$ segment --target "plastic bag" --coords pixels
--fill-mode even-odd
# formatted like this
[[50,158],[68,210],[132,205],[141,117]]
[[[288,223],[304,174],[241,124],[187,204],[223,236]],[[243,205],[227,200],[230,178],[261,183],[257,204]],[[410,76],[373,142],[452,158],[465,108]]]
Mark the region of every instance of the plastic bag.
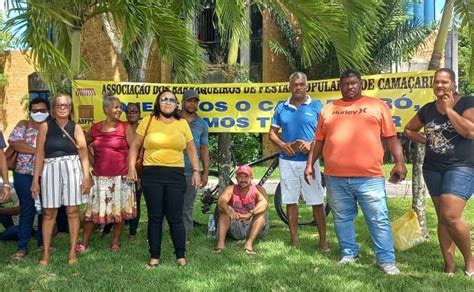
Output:
[[392,229],[394,237],[394,241],[395,249],[402,251],[406,250],[424,241],[424,239],[420,228],[418,219],[416,214],[413,210],[409,210],[399,218],[395,220],[392,224]]

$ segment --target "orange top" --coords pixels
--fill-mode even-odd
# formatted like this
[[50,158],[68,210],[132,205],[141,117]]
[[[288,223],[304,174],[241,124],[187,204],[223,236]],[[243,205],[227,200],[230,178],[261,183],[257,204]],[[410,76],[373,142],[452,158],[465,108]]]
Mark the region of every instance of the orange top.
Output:
[[364,96],[356,101],[349,101],[338,100],[326,105],[321,111],[317,129],[315,139],[319,141],[324,141],[323,154],[326,175],[340,177],[383,177],[383,148],[381,138],[395,136],[396,131],[391,114],[385,102],[376,98]]

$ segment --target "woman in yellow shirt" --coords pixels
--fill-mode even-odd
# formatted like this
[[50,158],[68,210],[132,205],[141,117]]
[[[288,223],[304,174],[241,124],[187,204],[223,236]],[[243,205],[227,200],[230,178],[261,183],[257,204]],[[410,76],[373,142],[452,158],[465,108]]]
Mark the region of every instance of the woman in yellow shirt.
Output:
[[183,151],[186,149],[193,168],[192,183],[197,188],[200,184],[200,180],[198,158],[191,131],[186,120],[180,118],[178,111],[178,101],[175,95],[169,91],[160,92],[155,100],[153,113],[149,116],[145,117],[139,125],[129,151],[128,162],[128,178],[137,182],[137,175],[135,164],[139,148],[143,145],[144,150],[143,168],[141,176],[142,191],[146,201],[148,213],[148,235],[150,258],[146,268],[150,269],[158,265],[161,253],[161,247],[163,220],[165,215],[170,227],[170,232],[174,247],[178,266],[186,266],[185,251],[185,242],[186,238],[183,220],[183,208],[184,194],[186,190],[186,181],[184,173],[184,159]]

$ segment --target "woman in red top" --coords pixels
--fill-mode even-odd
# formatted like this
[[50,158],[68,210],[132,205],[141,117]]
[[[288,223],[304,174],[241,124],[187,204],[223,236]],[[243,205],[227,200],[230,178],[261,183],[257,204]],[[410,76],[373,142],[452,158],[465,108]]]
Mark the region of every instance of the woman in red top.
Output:
[[113,223],[113,236],[111,249],[115,251],[120,248],[120,236],[124,225],[124,221],[136,217],[136,203],[134,193],[134,184],[129,184],[126,179],[126,175],[128,171],[127,160],[129,145],[133,137],[133,129],[129,127],[127,122],[120,121],[121,112],[121,104],[119,98],[113,95],[105,95],[103,102],[103,107],[106,119],[93,125],[86,135],[87,142],[92,149],[92,161],[94,173],[94,180],[95,184],[92,190],[90,200],[86,205],[83,219],[84,223],[83,239],[81,244],[77,246],[77,252],[83,252],[87,250],[91,234],[95,224],[102,224]]

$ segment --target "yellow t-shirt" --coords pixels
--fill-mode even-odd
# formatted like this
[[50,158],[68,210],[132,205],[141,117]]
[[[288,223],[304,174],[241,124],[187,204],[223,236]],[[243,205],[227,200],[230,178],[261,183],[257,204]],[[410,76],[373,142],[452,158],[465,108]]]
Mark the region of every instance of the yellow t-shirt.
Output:
[[186,147],[186,143],[191,142],[193,138],[188,122],[184,119],[176,120],[170,123],[165,123],[160,120],[153,119],[150,124],[147,134],[145,135],[146,128],[150,118],[150,116],[146,116],[140,123],[136,131],[136,133],[142,136],[145,136],[143,146],[145,150],[144,155],[144,166],[151,166],[184,167],[184,161],[183,152]]

